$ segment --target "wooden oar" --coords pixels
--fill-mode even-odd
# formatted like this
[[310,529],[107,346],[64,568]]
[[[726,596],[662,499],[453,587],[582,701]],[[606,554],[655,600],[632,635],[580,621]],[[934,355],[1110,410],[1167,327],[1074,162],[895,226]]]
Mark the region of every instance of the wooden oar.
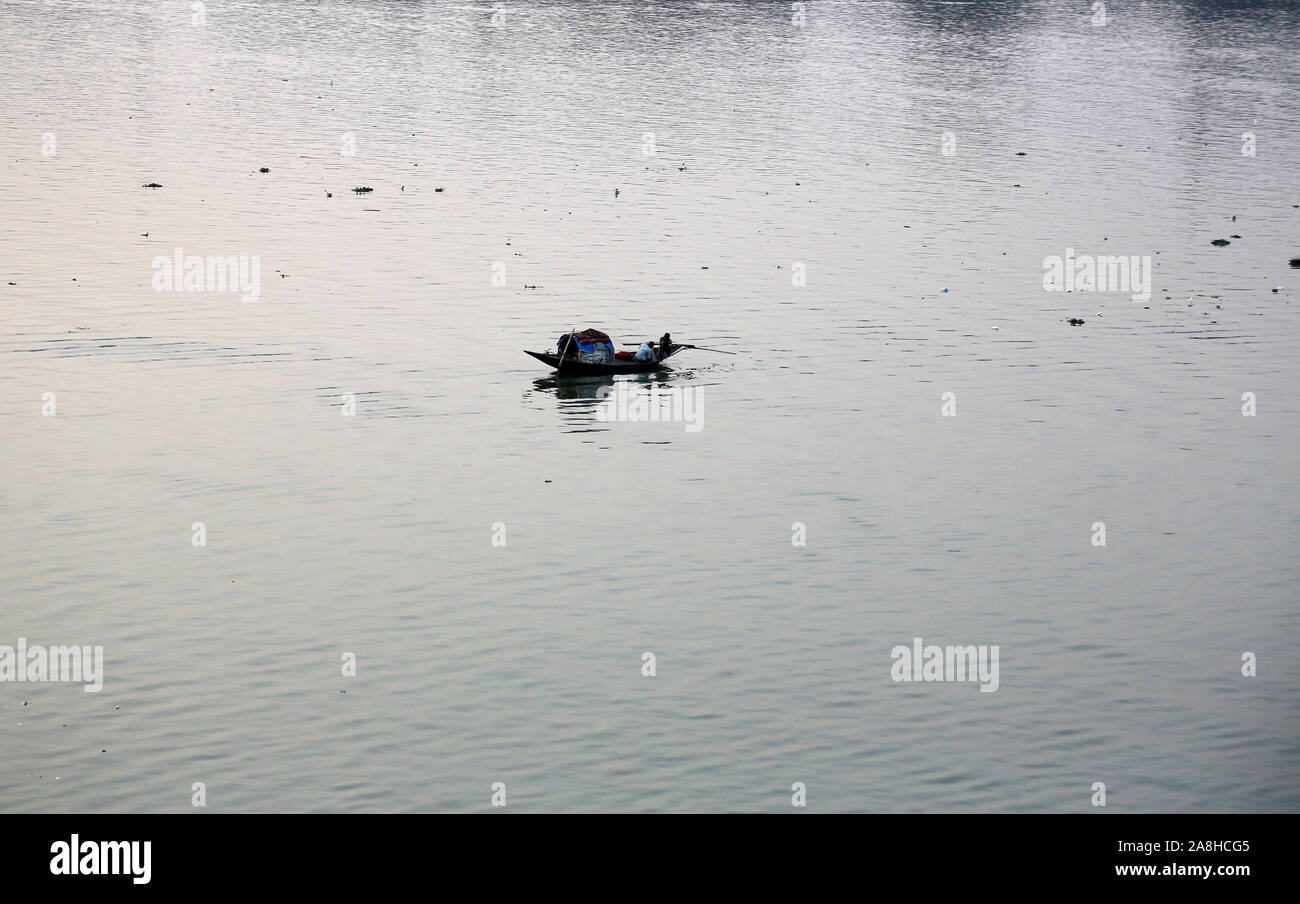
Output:
[[557,362],[556,371],[558,377],[564,362],[564,357],[573,340],[573,328],[566,338],[566,342]]
[[[733,355],[739,354],[734,352],[704,347],[688,344],[677,343],[673,342],[673,348],[685,348],[709,351]],[[638,347],[643,343],[619,343],[625,347]]]
[[682,344],[674,343],[675,347],[687,348],[714,352],[732,355],[735,355],[739,353],[734,352],[704,347],[688,344]]

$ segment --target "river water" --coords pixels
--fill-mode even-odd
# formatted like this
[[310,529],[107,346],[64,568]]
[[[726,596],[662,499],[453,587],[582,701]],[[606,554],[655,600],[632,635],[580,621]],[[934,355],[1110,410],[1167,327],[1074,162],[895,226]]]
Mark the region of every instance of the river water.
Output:
[[[1297,494],[1300,244],[1300,9],[1290,3],[1109,3],[1102,26],[1088,3],[1026,2],[427,2],[4,2],[0,14],[0,643],[103,645],[103,685],[0,682],[0,811],[188,811],[200,782],[210,811],[486,811],[497,781],[519,811],[791,811],[792,785],[804,783],[809,811],[1090,812],[1101,781],[1109,811],[1300,810]],[[695,400],[696,424],[602,420],[604,382],[555,381],[520,349],[548,347],[571,326],[602,328],[621,344],[661,335],[737,354],[685,350],[652,384]],[[935,643],[999,647],[999,683],[894,681],[892,649]],[[1046,291],[1045,259],[1069,254],[1149,259],[1149,298],[1137,291]],[[256,301],[158,276],[176,252],[257,263]]]

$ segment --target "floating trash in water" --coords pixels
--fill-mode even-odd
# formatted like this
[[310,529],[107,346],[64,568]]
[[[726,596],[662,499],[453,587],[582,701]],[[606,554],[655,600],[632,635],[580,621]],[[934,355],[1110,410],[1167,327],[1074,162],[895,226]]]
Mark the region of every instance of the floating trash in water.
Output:
[[142,187],[153,189],[155,189],[163,187],[160,183],[152,182],[143,185]]
[[1230,244],[1229,240],[1223,239],[1216,239],[1212,240],[1211,244],[1219,247],[1226,246]]
[[373,192],[373,188],[366,186],[359,186],[352,189],[356,194]]
[[260,173],[265,174],[270,172],[270,169],[266,167],[261,167],[259,170]]
[[1067,322],[1071,325],[1075,326],[1084,324],[1084,320],[1080,318],[1069,318]]

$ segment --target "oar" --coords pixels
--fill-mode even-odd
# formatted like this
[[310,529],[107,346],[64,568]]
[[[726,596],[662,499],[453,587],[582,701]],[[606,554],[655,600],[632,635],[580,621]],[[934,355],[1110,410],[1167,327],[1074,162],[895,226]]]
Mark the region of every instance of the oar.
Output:
[[[739,354],[734,352],[710,348],[687,344],[677,343],[673,343],[673,348],[685,348],[709,351],[733,355]],[[643,343],[620,343],[626,347],[638,347]]]
[[556,371],[558,377],[564,362],[564,357],[573,339],[573,329],[576,329],[576,324],[575,326],[566,337],[566,342],[557,362]]
[[734,352],[710,348],[687,344],[683,344],[673,343],[677,347],[708,351],[732,355],[735,355],[739,353]]

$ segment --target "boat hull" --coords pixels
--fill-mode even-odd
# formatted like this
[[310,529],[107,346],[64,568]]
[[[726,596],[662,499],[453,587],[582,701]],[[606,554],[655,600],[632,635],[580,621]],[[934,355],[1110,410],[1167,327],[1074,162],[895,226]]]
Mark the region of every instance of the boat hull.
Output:
[[[528,355],[555,369],[557,376],[588,376],[630,374],[654,372],[665,367],[664,359],[652,361],[620,361],[610,364],[602,364],[588,363],[567,359],[561,363],[559,356],[553,353],[525,351]],[[667,357],[671,357],[679,349],[673,349]]]

